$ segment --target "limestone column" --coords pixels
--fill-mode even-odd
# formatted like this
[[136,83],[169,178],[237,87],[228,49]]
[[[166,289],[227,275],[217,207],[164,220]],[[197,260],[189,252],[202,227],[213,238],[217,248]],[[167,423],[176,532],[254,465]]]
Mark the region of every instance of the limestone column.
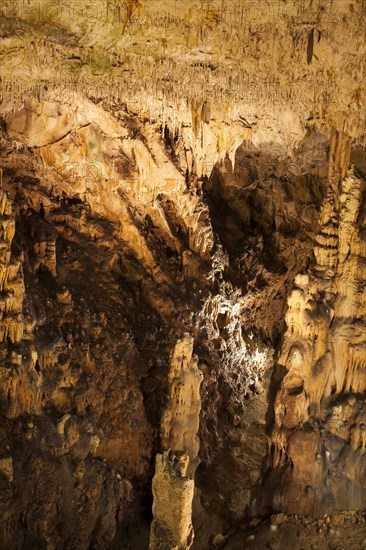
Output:
[[192,504],[194,492],[194,475],[198,462],[199,440],[197,436],[199,425],[199,416],[201,407],[200,390],[202,375],[197,363],[197,358],[193,355],[193,339],[189,334],[185,334],[182,339],[178,340],[172,354],[170,361],[168,405],[161,422],[161,430],[162,454],[157,454],[155,474],[153,479],[152,488],[154,500],[153,505],[153,519],[150,536],[150,550],[185,550],[191,547],[194,536],[192,522]]

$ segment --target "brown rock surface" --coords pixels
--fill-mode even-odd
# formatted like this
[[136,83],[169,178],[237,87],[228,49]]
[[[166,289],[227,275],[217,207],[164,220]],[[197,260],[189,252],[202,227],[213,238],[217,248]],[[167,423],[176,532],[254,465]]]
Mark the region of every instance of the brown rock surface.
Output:
[[275,399],[275,424],[272,432],[273,452],[270,479],[277,475],[279,486],[281,475],[286,478],[287,489],[277,498],[275,506],[287,511],[317,515],[335,509],[363,508],[365,493],[363,430],[364,393],[366,389],[366,376],[365,305],[363,288],[366,275],[364,260],[365,241],[360,220],[360,211],[363,207],[363,181],[352,168],[346,175],[344,165],[350,146],[338,136],[333,142],[329,178],[330,186],[321,214],[320,238],[316,238],[314,267],[305,274],[296,276],[294,289],[289,297],[286,318],[287,329],[278,361],[287,370]]

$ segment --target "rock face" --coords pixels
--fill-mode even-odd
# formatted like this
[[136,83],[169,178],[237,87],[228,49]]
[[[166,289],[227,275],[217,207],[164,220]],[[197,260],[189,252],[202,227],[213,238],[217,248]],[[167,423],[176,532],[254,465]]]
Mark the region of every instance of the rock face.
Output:
[[[315,262],[311,270],[295,277],[295,286],[289,297],[286,318],[287,328],[278,360],[279,367],[284,366],[285,373],[274,403],[275,423],[271,436],[272,442],[269,481],[273,485],[274,507],[287,511],[318,515],[336,509],[359,509],[364,506],[366,491],[364,472],[365,460],[363,431],[366,382],[365,295],[364,291],[366,242],[363,227],[363,207],[364,182],[354,169],[348,170],[350,146],[343,136],[336,135],[331,142],[329,184],[320,217],[321,223],[314,247]],[[266,503],[271,492],[264,490]]]
[[[242,532],[232,538],[233,530],[253,520],[244,544],[282,544],[300,517],[323,537],[340,521],[358,526],[351,544],[362,548],[363,515],[354,512],[365,508],[366,281],[365,38],[365,2],[280,1],[94,0],[90,3],[3,0],[0,9],[1,62],[0,111],[0,547],[8,549],[120,549],[175,548],[201,550],[211,544],[243,547]],[[260,521],[261,516],[272,516],[272,524]]]

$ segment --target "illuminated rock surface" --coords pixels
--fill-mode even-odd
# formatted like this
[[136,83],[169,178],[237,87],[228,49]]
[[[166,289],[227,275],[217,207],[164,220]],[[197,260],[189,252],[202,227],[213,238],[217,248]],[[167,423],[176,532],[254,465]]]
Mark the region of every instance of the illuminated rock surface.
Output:
[[0,220],[0,547],[6,549],[133,549],[190,547],[194,550],[209,548],[365,548],[366,469],[366,227],[365,92],[366,16],[364,0],[245,1],[95,0],[89,3],[2,0],[0,23]]
[[194,536],[192,521],[192,506],[194,494],[194,475],[197,463],[199,448],[199,441],[197,434],[199,428],[200,400],[200,388],[202,376],[197,364],[197,357],[192,357],[194,341],[189,334],[185,334],[183,338],[176,343],[171,359],[168,380],[169,385],[168,404],[161,421],[161,441],[163,454],[157,454],[155,473],[152,484],[152,489],[154,501],[153,506],[154,519],[151,526],[150,545],[150,550],[178,548],[182,550],[191,547]]

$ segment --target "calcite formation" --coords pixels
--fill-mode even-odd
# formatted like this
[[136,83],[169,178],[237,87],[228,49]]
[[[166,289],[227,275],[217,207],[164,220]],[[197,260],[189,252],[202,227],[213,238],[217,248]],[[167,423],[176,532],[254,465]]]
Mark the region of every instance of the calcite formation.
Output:
[[91,0],[88,4],[71,0],[2,0],[0,14],[0,547],[9,550],[23,548],[107,549],[188,548],[203,550],[212,543],[230,548],[278,546],[288,540],[300,548],[317,543],[361,549],[364,538],[366,417],[365,268],[366,173],[365,4],[364,0],[180,0]]
[[22,317],[24,289],[24,282],[21,261],[12,255],[11,247],[15,232],[15,219],[12,213],[12,207],[11,202],[4,191],[0,189],[0,204],[1,226],[0,242],[1,244],[1,263],[0,290],[2,295],[1,304],[0,338],[1,342],[9,342],[13,344],[20,341],[23,335],[23,321]]
[[200,387],[202,380],[202,374],[197,364],[197,357],[192,356],[194,340],[189,334],[185,334],[183,338],[177,342],[171,358],[168,378],[169,390],[167,408],[163,415],[161,423],[161,442],[163,454],[157,454],[156,461],[156,466],[152,489],[154,501],[153,508],[154,519],[151,527],[150,550],[181,550],[191,548],[194,535],[192,523],[192,507],[194,492],[194,474],[198,463],[199,441],[197,434],[199,427],[199,418],[201,406]]
[[199,369],[196,356],[192,356],[194,343],[193,338],[186,334],[176,345],[171,358],[168,378],[169,390],[167,408],[162,418],[161,425],[161,444],[163,449],[175,452],[186,452],[191,464],[197,459],[199,450],[199,440],[197,434],[199,427],[199,419],[201,406],[200,389],[202,375]]
[[[194,480],[184,476],[184,457],[178,457],[167,454],[158,454],[155,463],[155,474],[153,480],[152,488],[154,501],[153,508],[154,519],[152,523],[151,530],[149,549],[154,550],[182,550],[191,548],[194,536],[192,522],[192,505],[194,494]],[[189,460],[187,454],[185,460]],[[183,465],[179,464],[182,460]]]
[[[316,515],[336,509],[357,509],[363,507],[365,496],[363,420],[366,384],[365,295],[365,242],[362,216],[364,181],[357,173],[354,166],[349,167],[350,145],[343,135],[335,134],[331,142],[328,187],[320,216],[320,230],[316,238],[314,253],[315,260],[313,268],[295,278],[294,289],[289,296],[286,317],[287,328],[278,361],[286,370],[275,400],[275,424],[272,434],[272,464],[271,481],[277,476],[280,492],[275,495],[275,506],[285,510]],[[280,474],[286,477],[286,483],[280,482]]]

